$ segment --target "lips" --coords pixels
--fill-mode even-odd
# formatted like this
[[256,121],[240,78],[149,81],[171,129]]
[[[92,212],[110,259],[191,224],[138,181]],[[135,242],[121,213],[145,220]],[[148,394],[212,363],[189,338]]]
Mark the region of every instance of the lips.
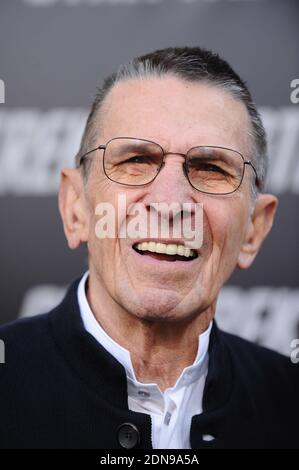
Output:
[[189,248],[185,246],[181,243],[176,243],[157,241],[145,241],[136,243],[132,246],[134,250],[141,255],[151,256],[152,257],[159,260],[170,261],[190,261],[194,259],[198,256],[196,251]]

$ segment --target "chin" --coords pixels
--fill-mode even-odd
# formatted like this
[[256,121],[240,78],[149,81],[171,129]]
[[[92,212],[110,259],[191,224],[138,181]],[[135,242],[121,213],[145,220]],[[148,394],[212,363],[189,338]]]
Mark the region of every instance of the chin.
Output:
[[165,292],[161,293],[161,289],[146,289],[124,302],[123,305],[132,315],[146,321],[176,322],[182,319],[182,308],[180,308],[181,300],[179,295],[174,292]]

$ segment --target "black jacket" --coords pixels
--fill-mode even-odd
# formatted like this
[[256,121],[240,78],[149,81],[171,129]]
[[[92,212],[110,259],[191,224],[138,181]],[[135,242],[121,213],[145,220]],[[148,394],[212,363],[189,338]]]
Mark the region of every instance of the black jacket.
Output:
[[[0,365],[0,448],[92,448],[96,449],[151,448],[151,417],[145,414],[129,411],[127,401],[127,384],[125,371],[122,365],[103,348],[84,330],[77,301],[78,279],[71,286],[61,304],[49,313],[32,318],[22,320],[0,328],[0,339],[5,341],[6,363]],[[191,447],[195,449],[210,448],[299,448],[298,426],[299,412],[299,366],[292,364],[290,359],[219,330],[215,323],[212,330],[209,352],[209,370],[203,397],[203,414],[193,416],[190,437]],[[211,435],[215,439],[207,441],[204,435]]]

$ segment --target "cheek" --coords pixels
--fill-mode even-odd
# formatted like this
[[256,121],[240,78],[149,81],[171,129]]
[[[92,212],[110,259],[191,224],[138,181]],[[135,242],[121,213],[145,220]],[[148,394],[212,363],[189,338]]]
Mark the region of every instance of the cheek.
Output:
[[88,180],[87,189],[87,196],[90,215],[89,224],[88,250],[90,258],[93,263],[99,271],[104,272],[109,269],[109,266],[113,264],[113,258],[112,256],[115,251],[115,245],[116,241],[114,237],[108,236],[105,237],[105,231],[107,235],[111,231],[106,224],[109,223],[109,227],[115,227],[115,216],[116,212],[115,205],[115,196],[111,190],[111,182],[106,178],[95,177],[93,172]]
[[212,250],[215,256],[221,256],[224,261],[231,257],[233,264],[239,253],[245,230],[247,217],[248,217],[246,207],[241,204],[239,200],[231,200],[229,201],[220,201],[207,211],[207,228],[209,231],[211,240]]
[[[97,258],[98,262],[102,261],[106,263],[109,259],[109,264],[117,266],[121,261],[121,244],[127,240],[118,237],[121,227],[126,225],[128,221],[127,210],[128,206],[137,202],[140,197],[139,191],[125,188],[115,184],[106,178],[104,179],[98,178],[90,181],[89,193],[88,197],[89,201],[90,213],[89,248],[93,255]],[[107,236],[104,236],[102,229],[103,229]]]

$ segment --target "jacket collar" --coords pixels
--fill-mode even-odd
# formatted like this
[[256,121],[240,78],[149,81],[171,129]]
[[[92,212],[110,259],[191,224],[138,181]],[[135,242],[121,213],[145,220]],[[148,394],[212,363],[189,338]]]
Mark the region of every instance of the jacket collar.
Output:
[[[123,366],[96,341],[94,337],[85,330],[81,317],[77,297],[77,291],[80,278],[71,284],[64,299],[49,315],[49,319],[54,337],[57,345],[64,357],[73,368],[75,373],[91,388],[107,402],[118,408],[128,409],[126,372]],[[203,412],[210,412],[225,406],[230,397],[232,385],[232,367],[229,352],[221,333],[214,320],[210,338],[208,373],[204,390],[203,401]]]
[[56,343],[64,357],[73,368],[76,374],[91,388],[106,401],[114,406],[125,409],[127,408],[127,383],[125,370],[120,363],[99,344],[85,329],[81,317],[77,297],[77,290],[80,278],[71,284],[62,302],[49,314],[49,318]]

